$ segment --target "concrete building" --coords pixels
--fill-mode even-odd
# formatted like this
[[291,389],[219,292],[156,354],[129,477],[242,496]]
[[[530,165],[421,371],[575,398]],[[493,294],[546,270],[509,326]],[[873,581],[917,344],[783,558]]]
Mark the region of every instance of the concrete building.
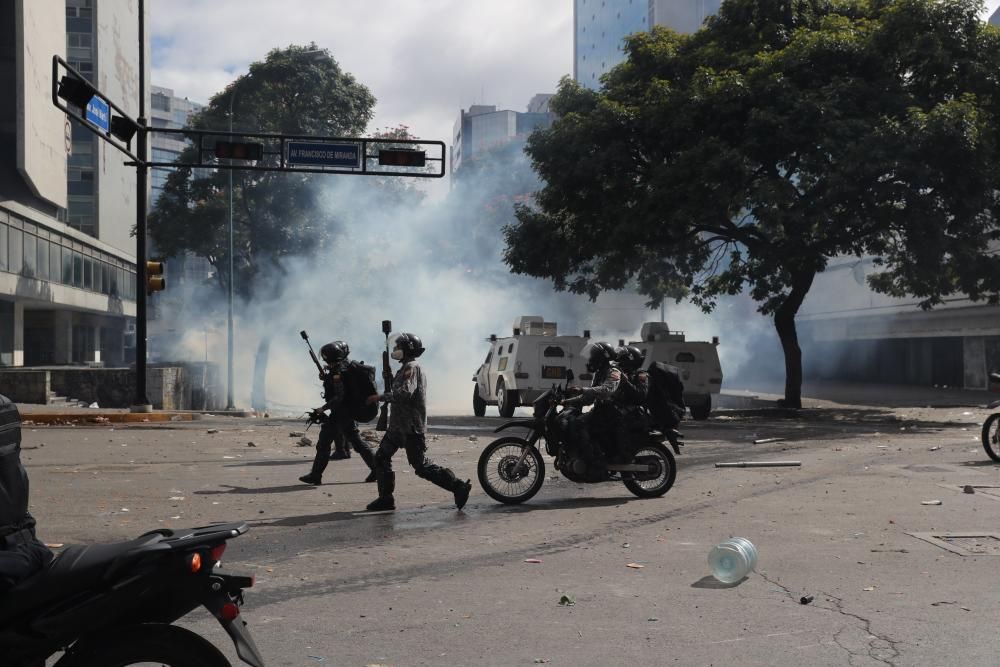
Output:
[[631,34],[648,30],[654,25],[664,25],[680,32],[692,32],[698,29],[707,17],[717,12],[722,0],[619,0],[612,2],[605,0],[574,0],[574,79],[582,85],[596,90],[600,85],[600,77],[625,59],[623,48],[625,37]]
[[498,110],[495,105],[472,105],[468,111],[462,110],[455,124],[450,158],[453,178],[460,172],[464,161],[473,158],[477,155],[515,141],[524,141],[537,128],[550,127],[555,117],[548,109],[548,103],[552,94],[536,94],[530,101],[527,112],[518,112],[510,110]]
[[32,366],[56,364],[88,364],[121,365],[129,360],[128,332],[135,329],[135,239],[130,236],[136,217],[136,175],[121,154],[54,107],[51,101],[51,57],[60,54],[133,118],[138,115],[138,7],[132,0],[0,0],[0,187],[0,366]]

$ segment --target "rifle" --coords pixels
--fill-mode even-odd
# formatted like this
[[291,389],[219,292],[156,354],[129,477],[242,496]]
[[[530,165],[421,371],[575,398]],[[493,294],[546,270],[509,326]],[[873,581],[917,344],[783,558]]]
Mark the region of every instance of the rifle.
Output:
[[309,353],[319,372],[321,377],[325,377],[326,373],[322,365],[314,351],[309,340],[307,332],[303,330],[304,331],[300,331],[300,335],[306,342],[309,349]]
[[[382,370],[384,385],[384,392],[388,394],[391,390],[393,375],[390,366],[389,341],[389,335],[392,329],[392,324],[390,320],[384,320],[382,323],[382,330],[385,336],[385,348],[382,353]],[[376,427],[376,431],[383,432],[387,430],[388,408],[387,403],[382,403]]]

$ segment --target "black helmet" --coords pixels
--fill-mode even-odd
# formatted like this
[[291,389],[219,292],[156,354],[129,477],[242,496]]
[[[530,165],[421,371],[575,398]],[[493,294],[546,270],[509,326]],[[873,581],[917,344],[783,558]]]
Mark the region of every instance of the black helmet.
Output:
[[401,350],[405,358],[415,358],[420,356],[424,351],[421,339],[413,333],[403,333],[395,338],[395,347]]
[[321,347],[320,353],[322,358],[329,366],[342,361],[347,358],[350,352],[348,344],[343,341],[335,341],[326,344]]
[[619,366],[624,370],[628,372],[633,372],[639,369],[642,365],[644,358],[643,352],[635,346],[628,345],[616,348],[616,360]]
[[581,354],[587,358],[586,365],[588,372],[595,373],[604,368],[608,367],[615,358],[615,350],[611,345],[605,342],[598,342],[586,346],[583,350]]

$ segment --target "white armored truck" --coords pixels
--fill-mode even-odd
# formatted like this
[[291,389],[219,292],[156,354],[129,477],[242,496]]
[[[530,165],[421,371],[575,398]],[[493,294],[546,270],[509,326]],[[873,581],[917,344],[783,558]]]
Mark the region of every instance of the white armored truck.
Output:
[[647,322],[641,327],[640,340],[628,343],[642,350],[645,358],[644,368],[654,361],[663,362],[678,368],[684,385],[684,400],[695,420],[706,420],[710,414],[712,403],[711,395],[720,393],[723,375],[717,349],[719,342],[718,337],[713,337],[712,342],[686,341],[684,331],[671,331],[665,322]]
[[490,347],[485,359],[473,378],[475,382],[473,405],[475,416],[484,416],[487,405],[497,405],[501,417],[510,418],[518,405],[529,405],[541,394],[555,384],[566,384],[570,368],[575,378],[590,379],[585,369],[586,359],[580,358],[580,352],[589,340],[589,331],[584,331],[582,336],[558,335],[556,322],[545,322],[541,316],[521,316],[513,324],[513,336],[500,338],[492,334],[488,340]]

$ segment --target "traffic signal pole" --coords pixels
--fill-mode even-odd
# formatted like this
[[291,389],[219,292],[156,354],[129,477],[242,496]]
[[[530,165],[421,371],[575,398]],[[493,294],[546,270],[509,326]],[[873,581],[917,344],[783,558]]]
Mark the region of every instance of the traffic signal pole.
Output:
[[137,149],[139,160],[136,165],[137,183],[137,212],[136,233],[137,241],[136,264],[136,372],[135,393],[131,412],[152,412],[152,407],[147,396],[146,385],[147,340],[147,193],[149,168],[148,129],[145,114],[145,11],[144,0],[138,0],[139,23],[138,27],[139,65],[139,112],[137,121]]

